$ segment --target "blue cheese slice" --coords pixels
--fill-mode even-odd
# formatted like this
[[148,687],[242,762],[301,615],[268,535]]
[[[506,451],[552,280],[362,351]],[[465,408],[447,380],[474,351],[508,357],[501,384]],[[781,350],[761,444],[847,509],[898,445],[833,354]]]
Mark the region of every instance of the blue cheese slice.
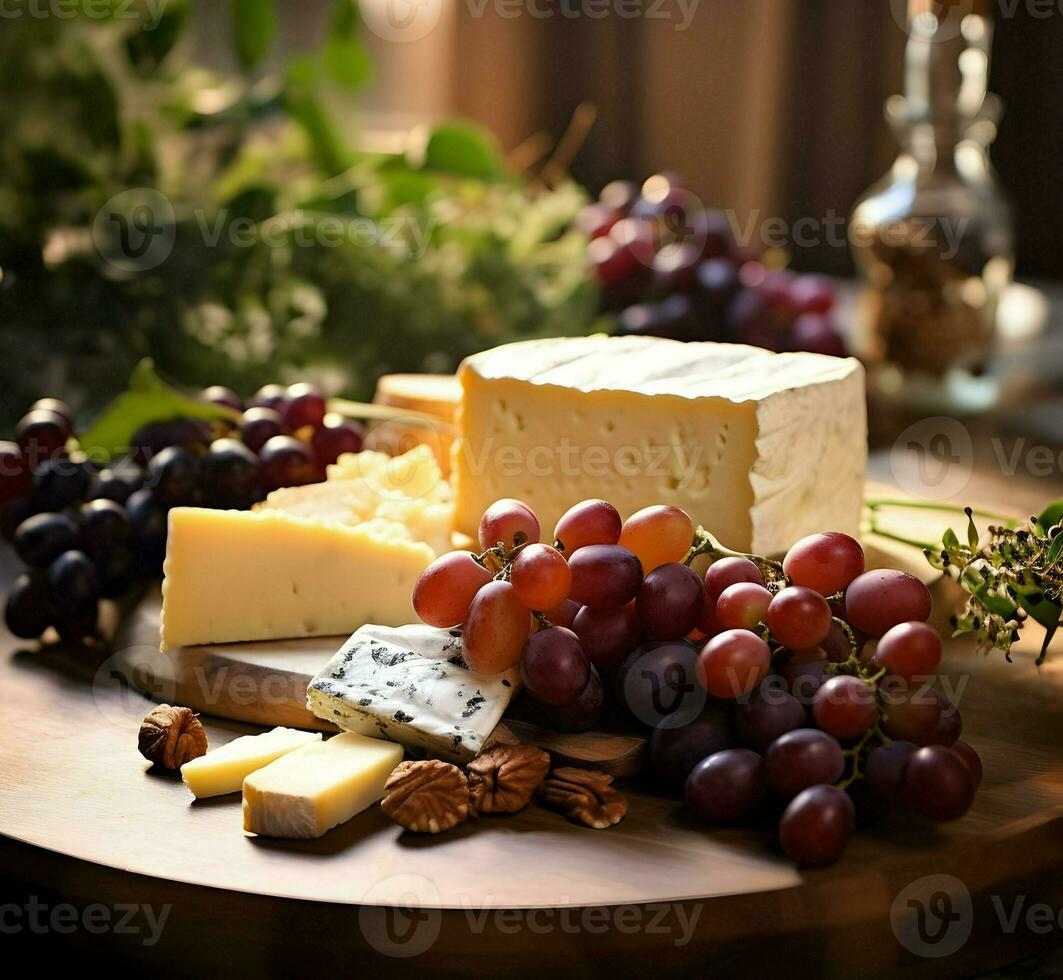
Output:
[[437,629],[419,624],[393,628],[368,624],[355,632],[307,688],[307,706],[318,717],[332,722],[344,730],[401,743],[413,754],[466,763],[482,749],[520,684],[519,666],[497,675],[472,671],[463,662],[460,630]]

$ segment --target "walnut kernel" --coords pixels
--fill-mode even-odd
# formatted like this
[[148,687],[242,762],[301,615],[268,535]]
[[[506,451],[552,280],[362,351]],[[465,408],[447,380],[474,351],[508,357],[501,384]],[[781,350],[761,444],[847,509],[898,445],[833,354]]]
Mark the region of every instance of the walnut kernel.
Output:
[[597,829],[605,829],[619,822],[627,814],[628,804],[626,797],[611,786],[614,777],[601,772],[570,767],[563,767],[554,770],[541,786],[539,793],[541,799],[548,806],[564,813],[570,820]]
[[189,708],[161,704],[150,711],[142,721],[138,739],[138,747],[141,754],[149,761],[175,771],[189,761],[205,754],[207,750],[207,735],[201,723]]
[[422,833],[441,833],[465,821],[469,814],[469,789],[466,777],[457,766],[439,760],[403,761],[392,772],[385,784],[385,795],[381,802],[381,808],[390,818],[407,830]]
[[478,813],[516,813],[527,805],[549,770],[550,756],[536,746],[500,743],[485,751],[467,765],[471,803]]

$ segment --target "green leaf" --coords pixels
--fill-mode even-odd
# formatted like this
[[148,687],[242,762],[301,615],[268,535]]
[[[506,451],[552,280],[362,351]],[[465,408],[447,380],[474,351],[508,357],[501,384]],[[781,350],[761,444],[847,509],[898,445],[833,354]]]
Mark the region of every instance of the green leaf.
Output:
[[353,0],[336,0],[327,38],[322,51],[322,60],[332,79],[347,89],[361,89],[372,79],[373,65],[367,50],[359,38],[359,19],[357,5]]
[[350,154],[339,133],[325,110],[321,97],[320,71],[317,64],[306,55],[291,58],[286,75],[284,95],[285,106],[290,117],[300,126],[309,142],[311,155],[318,170],[327,177],[332,177],[349,167]]
[[505,161],[496,139],[490,131],[479,124],[463,120],[450,120],[439,123],[426,132],[421,144],[410,149],[411,165],[421,169],[436,170],[461,176],[490,181],[500,180],[506,176]]
[[238,58],[245,69],[250,69],[260,62],[271,49],[276,33],[276,20],[274,8],[274,0],[232,0],[233,31]]
[[126,52],[131,65],[138,74],[145,77],[155,72],[178,41],[188,20],[189,6],[188,0],[169,0],[155,22],[138,22],[126,39]]
[[951,551],[958,550],[960,546],[958,537],[954,531],[950,528],[944,532],[943,539],[943,544],[945,549]]
[[987,585],[975,571],[969,570],[964,576],[964,583],[970,593],[990,612],[1001,617],[1006,620],[1010,620],[1014,615],[1017,608],[1016,603],[1007,597],[990,592]]
[[128,390],[113,400],[96,420],[92,427],[79,440],[81,449],[92,458],[99,456],[111,457],[126,453],[130,447],[134,433],[146,423],[181,418],[216,419],[238,420],[239,415],[233,410],[187,397],[164,383],[158,376],[150,359],[144,359],[133,371]]
[[1046,531],[1063,521],[1063,497],[1049,504],[1039,516],[1038,521]]
[[968,518],[967,537],[969,547],[972,553],[977,551],[980,536],[973,519],[973,512],[968,508]]
[[1038,587],[1015,584],[1012,589],[1020,606],[1037,622],[1047,629],[1054,629],[1058,624],[1063,613],[1063,608],[1058,604],[1047,599]]

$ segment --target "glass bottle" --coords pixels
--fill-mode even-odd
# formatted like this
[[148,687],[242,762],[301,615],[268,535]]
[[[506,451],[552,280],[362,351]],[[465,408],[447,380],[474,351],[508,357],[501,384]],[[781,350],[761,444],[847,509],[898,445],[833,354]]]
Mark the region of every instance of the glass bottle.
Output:
[[996,402],[998,386],[989,369],[999,302],[1013,275],[1013,237],[1010,207],[1000,191],[988,155],[1001,109],[1000,99],[987,91],[991,28],[988,18],[938,6],[939,18],[918,0],[913,0],[905,58],[905,94],[888,99],[885,112],[902,148],[889,173],[865,193],[852,210],[849,229],[850,246],[864,281],[854,345],[868,367],[872,394],[917,410],[979,411]]

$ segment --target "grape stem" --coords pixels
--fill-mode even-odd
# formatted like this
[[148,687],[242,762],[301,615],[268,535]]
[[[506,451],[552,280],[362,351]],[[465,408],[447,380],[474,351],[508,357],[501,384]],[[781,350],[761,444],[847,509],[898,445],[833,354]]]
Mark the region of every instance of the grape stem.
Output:
[[756,564],[765,577],[765,581],[778,580],[785,581],[785,574],[781,562],[755,555],[739,552],[725,547],[709,532],[700,524],[695,531],[691,547],[682,560],[683,564],[690,565],[698,556],[709,555],[713,561],[726,557],[735,557],[744,558]]

